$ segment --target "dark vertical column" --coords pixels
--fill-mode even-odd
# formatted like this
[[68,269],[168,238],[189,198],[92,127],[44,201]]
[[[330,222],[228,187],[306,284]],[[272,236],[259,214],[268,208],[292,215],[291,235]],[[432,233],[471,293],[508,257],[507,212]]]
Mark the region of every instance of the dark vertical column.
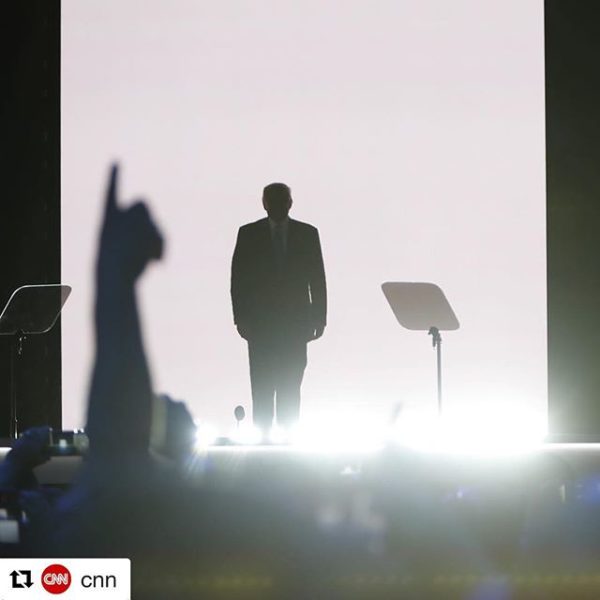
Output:
[[595,0],[545,0],[546,52],[547,192],[549,415],[550,429],[555,439],[578,440],[600,440],[600,4]]
[[[60,2],[56,0],[27,0],[3,4],[0,22],[0,39],[2,62],[2,101],[0,115],[0,172],[2,177],[0,215],[0,304],[4,305],[13,289],[23,284],[60,282]],[[61,427],[60,322],[55,330],[43,336],[33,336],[26,341],[18,384],[20,421],[22,428],[39,423]],[[8,435],[9,345],[7,339],[0,339],[0,436]]]

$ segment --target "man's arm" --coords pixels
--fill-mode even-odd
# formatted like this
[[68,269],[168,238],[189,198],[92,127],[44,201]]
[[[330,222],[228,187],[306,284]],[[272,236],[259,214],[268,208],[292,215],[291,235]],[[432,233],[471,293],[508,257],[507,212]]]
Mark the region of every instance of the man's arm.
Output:
[[312,244],[310,278],[310,288],[312,304],[312,325],[314,328],[314,340],[322,336],[327,320],[327,296],[325,272],[318,229],[314,229],[314,239]]
[[240,228],[238,234],[232,260],[231,271],[231,282],[230,289],[232,304],[234,322],[240,334],[243,338],[248,339],[248,319],[246,306],[247,300],[247,291],[246,280],[248,275],[247,270],[247,246],[245,239],[244,228]]

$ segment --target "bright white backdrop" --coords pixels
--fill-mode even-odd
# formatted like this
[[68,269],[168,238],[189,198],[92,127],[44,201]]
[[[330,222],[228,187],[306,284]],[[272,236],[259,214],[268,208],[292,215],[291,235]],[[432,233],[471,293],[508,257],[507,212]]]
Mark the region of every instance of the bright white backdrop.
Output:
[[227,0],[222,2],[194,0],[62,0],[62,280],[74,287],[63,317],[63,407],[65,428],[83,425],[91,352],[92,269],[104,184],[110,160],[121,160],[124,198],[146,197],[167,238],[166,260],[148,272],[141,286],[145,334],[157,389],[186,400],[196,417],[228,427],[236,403],[250,404],[246,348],[233,328],[229,296],[229,267],[238,225],[262,217],[260,194],[265,183],[282,180],[291,186],[295,202],[292,216],[320,227],[329,288],[329,325],[323,339],[310,345],[302,414],[312,416],[329,411],[378,417],[388,414],[395,401],[422,408],[435,406],[435,361],[428,336],[399,328],[379,288],[384,280],[432,281],[443,287],[463,327],[444,336],[446,405],[456,409],[477,405],[487,417],[511,408],[543,416],[546,408],[545,169],[543,30],[543,0]]

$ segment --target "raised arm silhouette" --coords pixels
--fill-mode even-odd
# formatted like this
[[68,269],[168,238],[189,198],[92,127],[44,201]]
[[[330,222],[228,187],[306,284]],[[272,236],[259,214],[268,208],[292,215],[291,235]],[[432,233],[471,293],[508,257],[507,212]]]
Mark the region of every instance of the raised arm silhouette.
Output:
[[92,459],[108,455],[128,456],[145,455],[148,450],[153,395],[150,374],[144,350],[136,299],[135,283],[149,263],[162,257],[164,246],[163,238],[144,203],[139,201],[126,208],[119,207],[118,197],[118,168],[115,164],[111,170],[105,203],[104,220],[102,225],[96,271],[95,331],[96,352],[89,397],[87,430],[90,440],[90,455]]

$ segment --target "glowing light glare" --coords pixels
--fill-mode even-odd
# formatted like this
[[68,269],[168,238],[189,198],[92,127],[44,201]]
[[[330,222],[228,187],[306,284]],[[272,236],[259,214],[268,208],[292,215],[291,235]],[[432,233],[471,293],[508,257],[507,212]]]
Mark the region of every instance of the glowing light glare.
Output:
[[291,436],[290,432],[283,428],[275,424],[274,424],[269,432],[268,437],[269,441],[273,444],[283,444],[291,442]]
[[196,435],[196,439],[195,446],[196,450],[204,450],[210,446],[214,444],[219,436],[218,430],[213,426],[207,423],[201,423],[197,424]]
[[338,415],[323,415],[304,421],[293,430],[290,437],[292,443],[300,449],[322,451],[366,451],[375,450],[383,447],[385,440],[385,426],[380,420],[361,414],[340,414]]
[[392,431],[392,439],[402,445],[421,451],[441,453],[456,453],[478,455],[523,453],[538,449],[546,434],[546,423],[542,417],[520,408],[502,407],[483,405],[446,412],[442,417],[426,414],[403,414]]
[[244,445],[254,445],[259,444],[262,440],[262,434],[260,430],[252,424],[246,423],[241,423],[239,427],[235,427],[230,434],[230,438],[234,443]]
[[[529,452],[539,448],[546,434],[546,423],[545,418],[520,406],[495,404],[481,402],[475,405],[464,405],[458,408],[447,408],[441,417],[434,411],[404,409],[392,426],[386,419],[372,415],[367,411],[339,413],[321,413],[308,416],[290,430],[274,425],[267,436],[271,444],[290,444],[299,450],[323,452],[362,452],[380,449],[387,443],[394,443],[418,451],[438,453],[463,454],[474,456],[502,455]],[[236,445],[257,445],[265,441],[261,431],[249,423],[243,423],[231,432],[230,438]],[[219,434],[216,428],[206,423],[201,423],[197,426],[196,449],[204,452],[218,440]]]

